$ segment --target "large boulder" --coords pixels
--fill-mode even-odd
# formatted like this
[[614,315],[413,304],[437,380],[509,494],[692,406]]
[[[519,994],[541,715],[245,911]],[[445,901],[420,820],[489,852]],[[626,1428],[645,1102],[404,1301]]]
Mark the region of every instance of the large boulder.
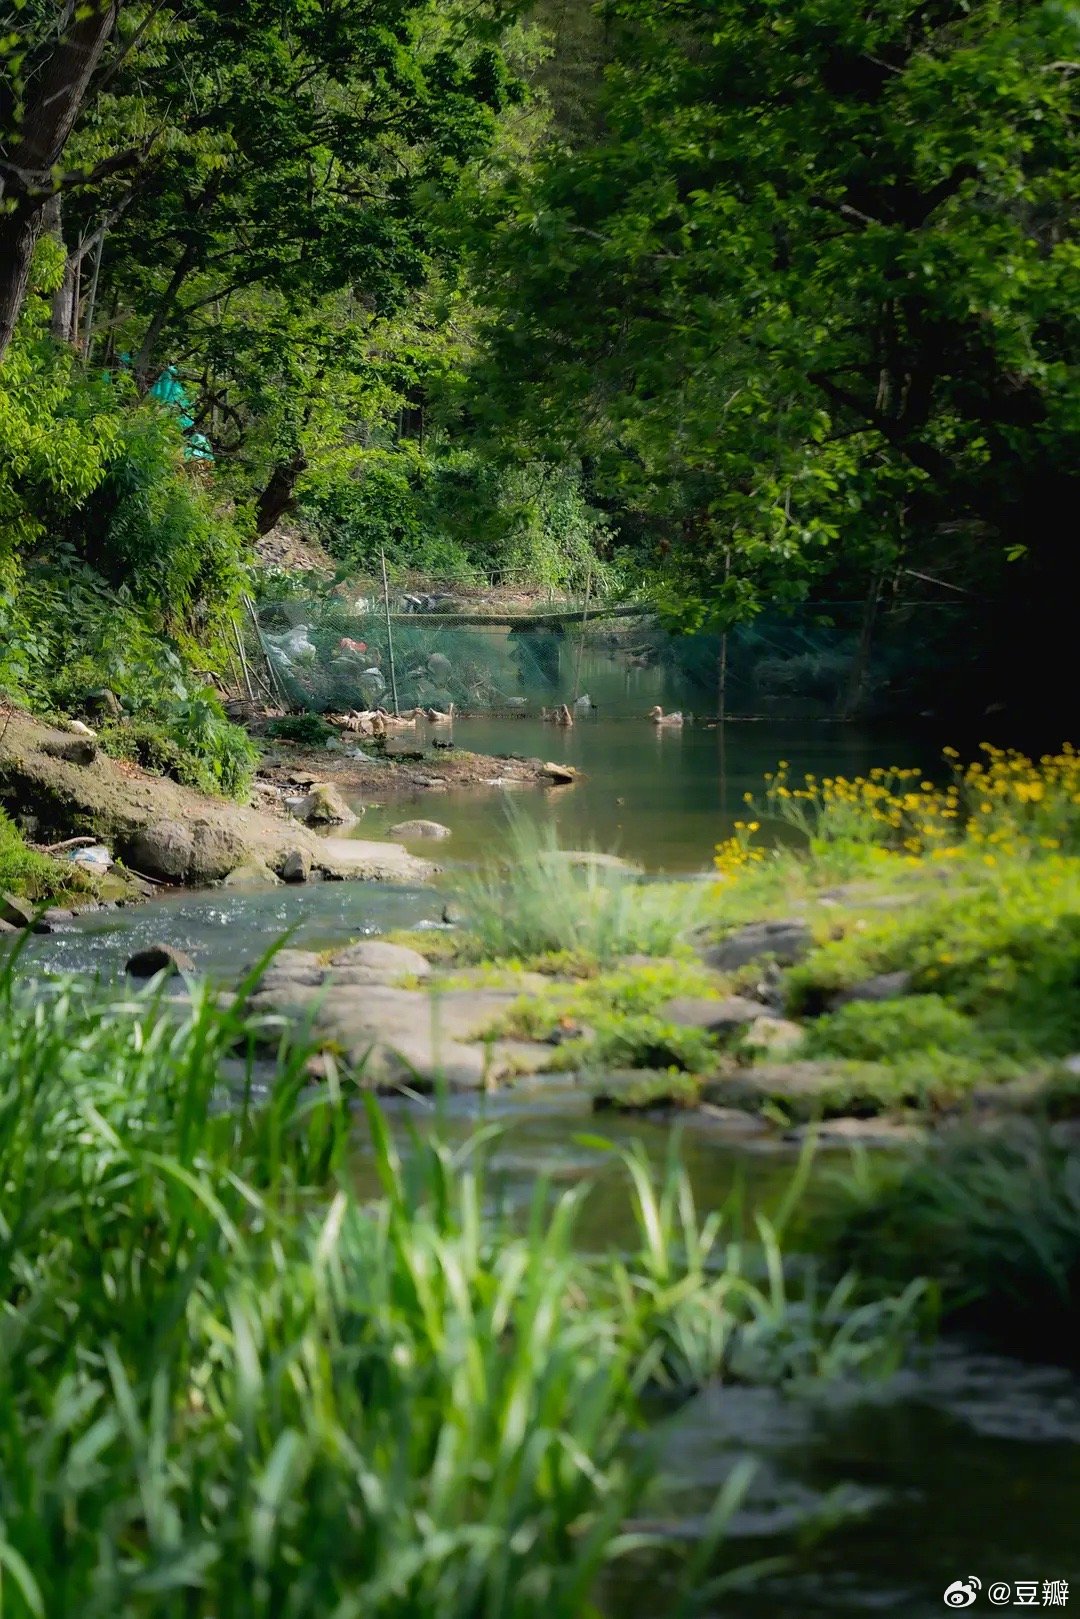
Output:
[[294,813],[309,825],[353,825],[358,819],[338,789],[330,783],[315,782],[307,794],[294,806]]
[[126,864],[132,869],[160,881],[178,883],[185,881],[193,859],[194,849],[194,835],[190,824],[175,820],[160,820],[136,829],[123,844],[123,857]]
[[125,863],[136,872],[166,883],[208,884],[223,879],[245,861],[248,852],[241,838],[230,830],[207,821],[186,822],[163,818],[138,828],[125,839],[122,852]]

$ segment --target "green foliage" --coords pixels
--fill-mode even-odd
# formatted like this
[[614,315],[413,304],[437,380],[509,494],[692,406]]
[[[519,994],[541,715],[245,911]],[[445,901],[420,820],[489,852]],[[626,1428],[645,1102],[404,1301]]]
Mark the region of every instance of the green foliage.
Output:
[[1080,1166],[1076,1156],[1055,1146],[1043,1132],[1017,1119],[1004,1131],[957,1137],[911,1159],[860,1159],[854,1172],[837,1181],[815,1211],[815,1230],[843,1266],[856,1265],[879,1286],[893,1287],[914,1276],[930,1276],[941,1287],[945,1313],[976,1321],[983,1331],[1007,1342],[1037,1344],[1039,1351],[1070,1358],[1075,1354],[1080,1307]]
[[[382,1196],[361,1206],[350,1189],[356,1098],[335,1073],[313,1085],[302,1047],[281,1045],[274,1083],[254,1102],[254,1051],[275,1029],[199,991],[180,1013],[149,993],[109,1001],[85,986],[59,982],[27,1001],[0,978],[0,1178],[5,1188],[0,1289],[19,1303],[0,1322],[0,1465],[5,1593],[13,1611],[86,1619],[184,1611],[252,1619],[286,1604],[296,1619],[353,1611],[388,1619],[420,1614],[577,1617],[595,1605],[601,1569],[636,1544],[620,1528],[644,1503],[657,1459],[637,1434],[646,1382],[691,1389],[719,1374],[780,1380],[890,1367],[919,1317],[916,1289],[857,1319],[809,1282],[785,1279],[777,1232],[762,1221],[758,1260],[729,1209],[699,1215],[687,1177],[674,1157],[659,1185],[638,1153],[621,1158],[636,1234],[621,1255],[578,1256],[573,1241],[583,1190],[555,1196],[539,1185],[524,1232],[494,1214],[479,1139],[452,1151],[434,1132],[401,1162],[386,1121],[369,1099],[367,1129]],[[225,1064],[238,1074],[230,1108],[219,1106]]]
[[583,590],[589,578],[597,596],[615,584],[615,570],[601,558],[607,537],[601,516],[587,504],[578,469],[535,463],[507,470],[465,449],[422,454],[415,443],[407,441],[390,448],[365,452],[346,478],[307,480],[301,513],[333,556],[357,571],[377,576],[381,551],[394,568],[466,584],[488,576],[561,590]]
[[272,738],[308,746],[321,747],[329,739],[337,735],[333,727],[316,714],[306,713],[295,715],[285,715],[267,724],[267,735]]
[[825,994],[884,971],[907,969],[913,973],[913,988],[946,997],[961,1013],[969,1015],[1000,1045],[1057,1055],[1080,1048],[1080,875],[1075,860],[1048,855],[1041,860],[965,870],[956,887],[922,899],[919,904],[879,916],[819,947],[788,975],[789,996],[795,1009],[817,1002]]
[[693,1108],[699,1104],[701,1096],[700,1082],[690,1073],[679,1067],[672,1067],[666,1073],[646,1072],[629,1084],[621,1076],[618,1084],[613,1086],[602,1078],[593,1093],[593,1106],[596,1111],[612,1111],[626,1113],[646,1112],[654,1109]]
[[54,899],[68,891],[85,889],[84,880],[70,868],[29,848],[10,818],[0,808],[0,892],[8,891],[34,901]]
[[26,573],[17,588],[0,595],[0,686],[36,711],[83,714],[97,722],[96,699],[104,689],[118,699],[124,713],[102,725],[101,740],[107,751],[167,772],[186,784],[233,796],[242,795],[258,755],[242,730],[228,722],[218,698],[192,671],[190,660],[179,647],[151,629],[146,618],[127,597],[111,592],[93,571],[69,559],[65,567],[37,568]]
[[666,610],[687,629],[752,615],[763,603],[799,600],[826,571],[860,595],[899,563],[1018,603],[1029,590],[1052,611],[1066,568],[1055,512],[1070,495],[1077,440],[1076,241],[1070,218],[1075,14],[1057,3],[851,5],[847,0],[797,0],[780,15],[755,0],[620,0],[605,11],[610,54],[598,132],[572,152],[556,146],[508,187],[512,216],[485,244],[492,308],[473,401],[494,432],[549,454],[587,452],[603,495],[627,512],[627,537],[646,528]]
[[558,1048],[556,1067],[566,1070],[601,1070],[610,1068],[675,1069],[694,1074],[706,1071],[715,1063],[716,1043],[705,1031],[679,1026],[655,1014],[631,1013],[598,1013],[588,1036],[578,1040],[567,1041]]
[[632,872],[587,861],[581,864],[567,860],[558,845],[554,828],[536,828],[521,816],[509,819],[507,852],[502,864],[471,876],[461,890],[467,925],[484,955],[522,957],[563,949],[584,952],[603,965],[630,953],[665,955],[685,948],[688,934],[703,915],[705,898],[699,885],[647,884]]
[[877,1062],[912,1053],[928,1055],[938,1052],[971,1052],[976,1043],[976,1029],[971,1019],[943,1000],[940,995],[913,995],[885,1002],[852,1002],[832,1013],[814,1020],[808,1027],[803,1045],[808,1056],[832,1056]]

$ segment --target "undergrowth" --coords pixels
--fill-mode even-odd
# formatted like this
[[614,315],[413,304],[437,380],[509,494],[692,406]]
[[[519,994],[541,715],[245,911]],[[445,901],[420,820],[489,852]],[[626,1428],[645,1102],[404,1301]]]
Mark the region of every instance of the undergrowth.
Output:
[[[0,1290],[18,1306],[0,1315],[0,1542],[6,1612],[71,1619],[158,1615],[361,1615],[575,1619],[593,1607],[602,1568],[644,1543],[621,1530],[645,1499],[659,1459],[638,1433],[644,1387],[690,1390],[715,1376],[785,1382],[892,1366],[922,1314],[920,1286],[853,1311],[849,1282],[830,1293],[784,1267],[779,1227],[760,1219],[753,1245],[728,1209],[700,1215],[675,1152],[659,1180],[638,1151],[610,1157],[631,1192],[632,1224],[621,1252],[582,1256],[574,1237],[587,1186],[556,1195],[539,1179],[527,1216],[501,1217],[485,1179],[483,1134],[453,1150],[436,1130],[400,1151],[379,1108],[367,1097],[366,1137],[382,1190],[363,1206],[350,1189],[357,1131],[352,1082],[311,1079],[304,1049],[281,1037],[273,1083],[257,1101],[253,1052],[275,1026],[199,992],[179,1013],[148,993],[118,999],[67,981],[25,998],[7,974],[0,982]],[[670,1596],[673,1615],[707,1592],[696,1547],[694,1590]],[[718,1534],[730,1497],[703,1532]]]

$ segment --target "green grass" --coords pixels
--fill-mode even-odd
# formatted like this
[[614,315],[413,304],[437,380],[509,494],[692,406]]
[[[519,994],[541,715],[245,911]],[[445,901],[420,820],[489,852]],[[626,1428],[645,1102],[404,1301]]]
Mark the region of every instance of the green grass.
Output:
[[589,863],[575,864],[566,860],[552,829],[538,828],[517,814],[509,819],[506,855],[503,860],[466,880],[461,897],[467,927],[481,955],[525,959],[551,952],[570,952],[608,966],[621,956],[638,953],[661,956],[688,950],[688,938],[705,917],[709,899],[702,884],[643,883],[634,872]]
[[731,1210],[699,1215],[676,1155],[658,1182],[639,1153],[610,1156],[632,1192],[633,1223],[621,1252],[582,1257],[574,1233],[587,1186],[556,1197],[540,1180],[525,1222],[500,1218],[485,1178],[483,1135],[453,1151],[435,1132],[402,1159],[370,1097],[364,1126],[382,1183],[378,1199],[361,1205],[349,1188],[358,1094],[334,1075],[313,1084],[301,1049],[281,1040],[270,1095],[255,1104],[253,1055],[275,1028],[197,996],[188,1012],[165,1011],[150,992],[116,999],[64,981],[24,998],[5,977],[0,984],[0,1565],[5,1615],[74,1619],[271,1619],[550,1616],[591,1613],[604,1567],[636,1545],[620,1528],[642,1505],[656,1459],[640,1441],[641,1391],[653,1384],[687,1390],[717,1375],[786,1380],[893,1363],[918,1315],[918,1288],[867,1313],[786,1274],[777,1232],[763,1220],[751,1245]]
[[42,901],[77,892],[86,893],[86,885],[74,868],[33,850],[28,847],[13,822],[0,809],[0,892],[7,891],[34,901]]
[[796,1012],[819,1005],[827,995],[878,973],[901,968],[911,972],[914,990],[943,997],[954,1009],[978,1023],[981,1034],[1005,1051],[1063,1055],[1080,1048],[1080,863],[1075,858],[1048,854],[1039,859],[1000,861],[993,868],[972,861],[958,876],[956,884],[921,899],[918,905],[865,917],[837,917],[841,937],[823,944],[786,976],[790,1003]]
[[829,1196],[815,1199],[815,1235],[828,1246],[841,1268],[856,1267],[886,1290],[916,1276],[930,1276],[940,1290],[946,1316],[974,1324],[998,1339],[1030,1347],[1051,1358],[1076,1358],[1080,1331],[1080,1159],[1055,1146],[1040,1127],[1015,1118],[997,1132],[955,1136],[942,1145],[901,1160],[858,1159],[855,1172],[833,1182]]

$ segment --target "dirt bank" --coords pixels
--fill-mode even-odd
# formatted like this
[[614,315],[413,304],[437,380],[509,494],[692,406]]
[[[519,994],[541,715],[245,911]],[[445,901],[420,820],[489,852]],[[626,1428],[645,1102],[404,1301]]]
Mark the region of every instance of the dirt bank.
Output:
[[19,821],[30,838],[44,844],[86,832],[101,838],[132,869],[162,881],[198,885],[221,880],[243,868],[281,873],[290,856],[299,852],[307,869],[327,877],[411,882],[428,878],[437,868],[393,844],[317,836],[268,800],[256,807],[213,798],[100,753],[66,733],[16,711],[0,720],[0,806]]

